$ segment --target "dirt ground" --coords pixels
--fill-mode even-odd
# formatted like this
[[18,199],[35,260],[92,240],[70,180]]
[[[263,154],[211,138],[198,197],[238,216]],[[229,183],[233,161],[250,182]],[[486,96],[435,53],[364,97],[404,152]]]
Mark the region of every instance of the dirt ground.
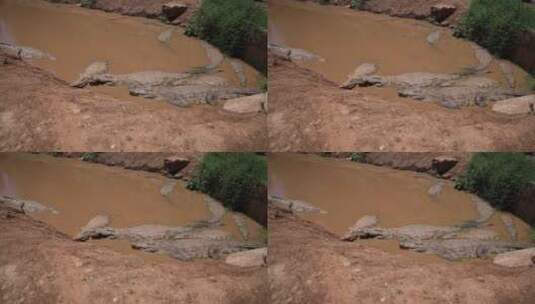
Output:
[[2,100],[0,107],[0,150],[7,151],[174,151],[253,151],[266,149],[266,133],[265,114],[244,115],[227,113],[215,106],[194,106],[186,108],[179,108],[164,102],[121,100],[85,89],[76,89],[69,87],[67,83],[38,68],[33,67],[19,60],[0,54],[0,92]]
[[0,302],[5,303],[191,303],[267,303],[267,290],[265,286],[266,274],[266,267],[239,268],[227,265],[219,261],[199,260],[191,262],[167,261],[147,261],[137,256],[123,254],[92,244],[75,242],[43,223],[4,207],[0,207]]
[[388,101],[369,94],[358,88],[351,91],[339,89],[337,85],[314,72],[270,54],[269,59],[270,102],[268,115],[269,145],[271,151],[396,151],[400,152],[455,151],[480,151],[529,150],[535,148],[535,117],[530,115],[522,116],[507,116],[493,113],[489,110],[476,107],[451,110],[435,104],[394,98]]
[[361,244],[340,241],[332,234],[312,223],[280,210],[269,207],[270,231],[269,237],[270,251],[268,258],[271,303],[400,303],[430,303],[434,304],[447,303],[481,304],[532,303],[535,293],[531,285],[535,277],[535,268],[526,268],[508,269],[494,265],[490,261],[450,262],[439,260],[415,259],[414,256],[390,253]]

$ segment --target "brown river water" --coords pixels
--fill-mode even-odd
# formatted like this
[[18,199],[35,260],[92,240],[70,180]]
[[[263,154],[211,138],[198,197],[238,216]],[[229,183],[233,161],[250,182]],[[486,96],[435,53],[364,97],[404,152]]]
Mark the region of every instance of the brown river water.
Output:
[[[429,188],[441,180],[425,174],[357,163],[339,159],[325,158],[316,155],[290,154],[269,154],[269,187],[270,195],[305,201],[326,211],[326,214],[301,214],[300,216],[321,225],[337,235],[341,235],[360,218],[365,215],[376,215],[379,221],[378,225],[382,227],[396,227],[412,224],[445,225],[456,225],[468,220],[475,219],[479,216],[471,194],[455,190],[451,182],[445,180],[442,192],[436,197],[431,197],[428,193]],[[501,239],[510,240],[509,235],[497,212],[490,221],[490,228],[498,233]],[[513,216],[519,240],[529,240],[530,226]],[[386,250],[400,251],[396,241],[369,240],[368,243]]]
[[[0,0],[0,41],[22,46],[26,46],[38,49],[53,55],[57,60],[40,59],[32,61],[33,64],[52,72],[58,77],[69,82],[74,80],[94,61],[105,61],[109,63],[111,73],[117,74],[156,70],[168,72],[184,72],[193,68],[208,65],[209,61],[206,51],[202,46],[200,40],[185,36],[182,28],[166,25],[156,20],[126,16],[82,8],[74,5],[54,4],[40,0]],[[239,79],[232,68],[227,58],[222,64],[219,74],[235,85],[239,85]],[[92,88],[100,92],[120,98],[142,99],[125,94],[125,88]],[[255,86],[258,74],[253,68],[242,62],[248,86]],[[158,35],[169,29],[174,29],[171,39],[166,43],[159,42]]]
[[[290,0],[269,0],[269,36],[270,42],[290,47],[303,49],[321,56],[326,61],[310,60],[299,64],[321,74],[327,78],[338,83],[343,82],[350,73],[362,63],[375,63],[378,67],[377,73],[384,75],[393,75],[411,72],[457,73],[468,67],[477,66],[477,61],[470,45],[467,41],[453,37],[450,30],[432,25],[424,21],[398,18],[340,7]],[[490,69],[490,73],[484,75],[506,84],[506,81],[495,60]],[[442,31],[437,45],[431,45],[426,41],[427,35],[436,30]],[[515,65],[514,72],[517,84],[523,85],[527,74]]]
[[[169,180],[160,174],[136,171],[85,162],[75,159],[57,158],[47,155],[42,155],[15,153],[2,153],[0,157],[0,194],[39,202],[58,211],[58,215],[47,212],[32,214],[34,218],[44,221],[70,236],[75,236],[95,215],[104,214],[110,216],[110,226],[120,228],[146,224],[156,224],[174,226],[182,225],[209,218],[210,214],[204,200],[204,194],[187,190],[179,181],[167,198],[160,193],[161,188]],[[100,240],[95,242],[123,252],[134,252],[126,241]],[[231,212],[227,212],[222,229],[228,231],[237,239],[242,239],[239,230],[232,218]],[[255,239],[260,237],[260,225],[247,218],[249,228],[250,238]]]

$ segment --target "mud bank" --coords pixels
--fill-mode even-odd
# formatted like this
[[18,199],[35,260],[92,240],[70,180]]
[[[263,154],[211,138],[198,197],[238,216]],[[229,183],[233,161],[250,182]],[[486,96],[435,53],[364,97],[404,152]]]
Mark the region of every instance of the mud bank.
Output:
[[1,142],[0,149],[4,151],[44,151],[151,151],[189,151],[264,150],[266,143],[266,137],[265,114],[237,114],[212,106],[198,106],[187,108],[178,108],[170,104],[157,102],[142,102],[125,99],[119,99],[91,90],[71,88],[63,81],[38,68],[8,56],[0,55],[0,90],[3,94],[3,102],[0,106]]
[[[85,161],[102,164],[109,166],[118,166],[126,169],[147,171],[150,172],[157,172],[171,178],[180,179],[187,181],[191,179],[199,162],[204,153],[127,153],[113,152],[115,153],[90,153],[89,155],[85,153],[53,153],[53,156],[75,158],[80,158]],[[259,186],[255,191],[253,198],[244,208],[244,213],[251,218],[265,227],[267,227],[267,195],[266,197],[267,190],[265,186]]]
[[532,131],[535,127],[535,121],[531,115],[506,115],[475,107],[452,110],[429,103],[414,102],[397,96],[395,91],[382,91],[389,93],[389,98],[381,97],[359,88],[349,91],[339,89],[337,85],[319,74],[276,56],[270,56],[270,104],[268,117],[270,150],[275,151],[394,151],[428,152],[437,151],[530,151],[535,145],[535,138]]
[[[156,174],[86,163],[78,160],[52,157],[44,155],[16,154],[1,154],[0,159],[2,180],[0,195],[7,196],[2,202],[11,206],[21,205],[21,209],[35,218],[44,221],[76,240],[102,239],[121,240],[131,244],[132,248],[171,256],[181,260],[189,260],[199,258],[222,258],[229,254],[263,246],[261,238],[260,225],[242,214],[227,211],[220,203],[203,194],[186,190],[185,184]],[[126,252],[122,243],[107,242],[110,247],[121,252]],[[9,197],[26,199],[19,202]]]
[[[113,0],[95,0],[91,8],[107,12],[130,16],[138,16],[147,18],[158,19],[163,22],[184,27],[189,23],[196,10],[200,7],[200,0],[188,0],[180,1],[178,4],[168,0],[149,1],[145,0],[123,0],[119,1]],[[246,62],[265,75],[267,74],[266,63],[267,54],[266,51],[266,45],[267,37],[266,33],[258,33],[247,45],[241,57]],[[51,2],[80,3],[80,0],[67,0],[63,1],[53,0],[46,0]],[[176,12],[165,7],[177,7]]]
[[268,257],[270,288],[273,303],[401,303],[409,302],[428,303],[441,303],[456,302],[473,304],[513,302],[529,304],[534,295],[530,283],[535,277],[535,267],[521,267],[514,269],[497,266],[487,261],[469,262],[450,262],[443,260],[429,260],[416,256],[393,253],[371,247],[364,243],[349,243],[339,241],[336,236],[317,225],[276,208],[269,207],[270,231],[269,239],[270,253]]
[[129,303],[136,302],[165,303],[169,302],[186,303],[266,303],[268,294],[265,285],[267,273],[265,268],[261,267],[240,268],[228,265],[220,261],[204,260],[189,262],[169,261],[147,261],[137,256],[120,253],[91,243],[77,243],[48,225],[8,208],[0,207],[0,241],[2,249],[0,253],[0,296],[3,301],[10,303],[22,302],[35,303]]

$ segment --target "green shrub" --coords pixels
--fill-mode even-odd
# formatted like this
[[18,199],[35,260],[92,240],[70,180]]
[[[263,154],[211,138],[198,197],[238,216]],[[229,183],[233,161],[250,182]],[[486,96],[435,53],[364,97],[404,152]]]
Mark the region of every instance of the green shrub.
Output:
[[329,0],[319,0],[319,4],[324,5],[325,5],[329,4]]
[[354,162],[358,162],[360,163],[364,162],[364,157],[366,156],[362,153],[361,153],[356,152],[351,154],[350,160]]
[[362,9],[362,8],[364,4],[364,0],[352,0],[350,6],[353,9]]
[[87,8],[93,8],[94,4],[95,4],[95,0],[81,0],[80,3],[81,6]]
[[187,35],[194,36],[207,41],[216,46],[229,55],[234,56],[239,56],[243,51],[248,42],[253,38],[256,32],[265,30],[267,27],[267,15],[265,9],[253,0],[204,0],[199,8],[192,18],[186,30]]
[[501,209],[508,209],[513,204],[521,190],[524,188],[529,181],[535,180],[535,163],[531,158],[524,154],[520,153],[479,153],[473,156],[466,171],[456,182],[456,188],[472,192],[485,199],[495,207]]
[[97,157],[97,153],[95,152],[85,152],[80,156],[81,160],[86,161],[91,161],[89,162],[95,161]]
[[253,153],[207,153],[202,159],[193,178],[188,185],[189,189],[202,191],[220,201],[228,208],[239,211],[243,211],[243,207],[254,197],[255,193],[260,185],[266,185],[267,181],[267,164],[264,156],[257,155]]
[[507,57],[509,53],[517,44],[519,40],[519,36],[525,30],[535,27],[535,11],[529,8],[520,0],[473,0],[467,12],[461,19],[455,31],[456,35],[469,39],[486,48],[496,55],[503,57]]
[[532,228],[530,236],[533,241],[535,241],[535,228]]

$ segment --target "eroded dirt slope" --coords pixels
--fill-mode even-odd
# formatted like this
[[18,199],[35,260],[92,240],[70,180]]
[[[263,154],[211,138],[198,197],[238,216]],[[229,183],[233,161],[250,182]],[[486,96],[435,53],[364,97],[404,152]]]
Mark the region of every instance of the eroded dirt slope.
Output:
[[0,302],[5,303],[211,303],[266,303],[267,292],[265,286],[266,268],[255,267],[239,268],[226,265],[222,262],[201,260],[190,262],[149,262],[137,256],[126,255],[90,244],[74,242],[45,224],[5,207],[0,207],[0,276]]
[[535,119],[532,115],[510,116],[501,115],[479,108],[468,108],[461,111],[444,108],[434,104],[400,99],[386,100],[367,94],[365,90],[359,88],[349,91],[339,89],[336,84],[309,70],[298,66],[288,61],[270,55],[269,61],[270,73],[270,102],[268,120],[270,150],[276,151],[333,151],[337,150],[378,151],[409,151],[414,152],[443,151],[528,150],[535,148]]
[[162,102],[121,100],[84,89],[75,89],[41,69],[33,67],[19,60],[0,54],[0,91],[2,96],[0,106],[0,150],[49,151],[53,150],[72,151],[179,151],[261,150],[265,148],[266,130],[264,114],[239,115],[225,112],[216,106],[195,106],[187,108],[179,108]]
[[270,207],[269,211],[270,229],[270,252],[268,257],[270,288],[272,303],[460,303],[474,304],[479,303],[530,303],[535,296],[534,291],[530,286],[535,278],[535,268],[505,269],[486,261],[464,262],[429,261],[399,254],[389,253],[363,245],[339,241],[335,236],[316,225],[298,218],[284,211]]

